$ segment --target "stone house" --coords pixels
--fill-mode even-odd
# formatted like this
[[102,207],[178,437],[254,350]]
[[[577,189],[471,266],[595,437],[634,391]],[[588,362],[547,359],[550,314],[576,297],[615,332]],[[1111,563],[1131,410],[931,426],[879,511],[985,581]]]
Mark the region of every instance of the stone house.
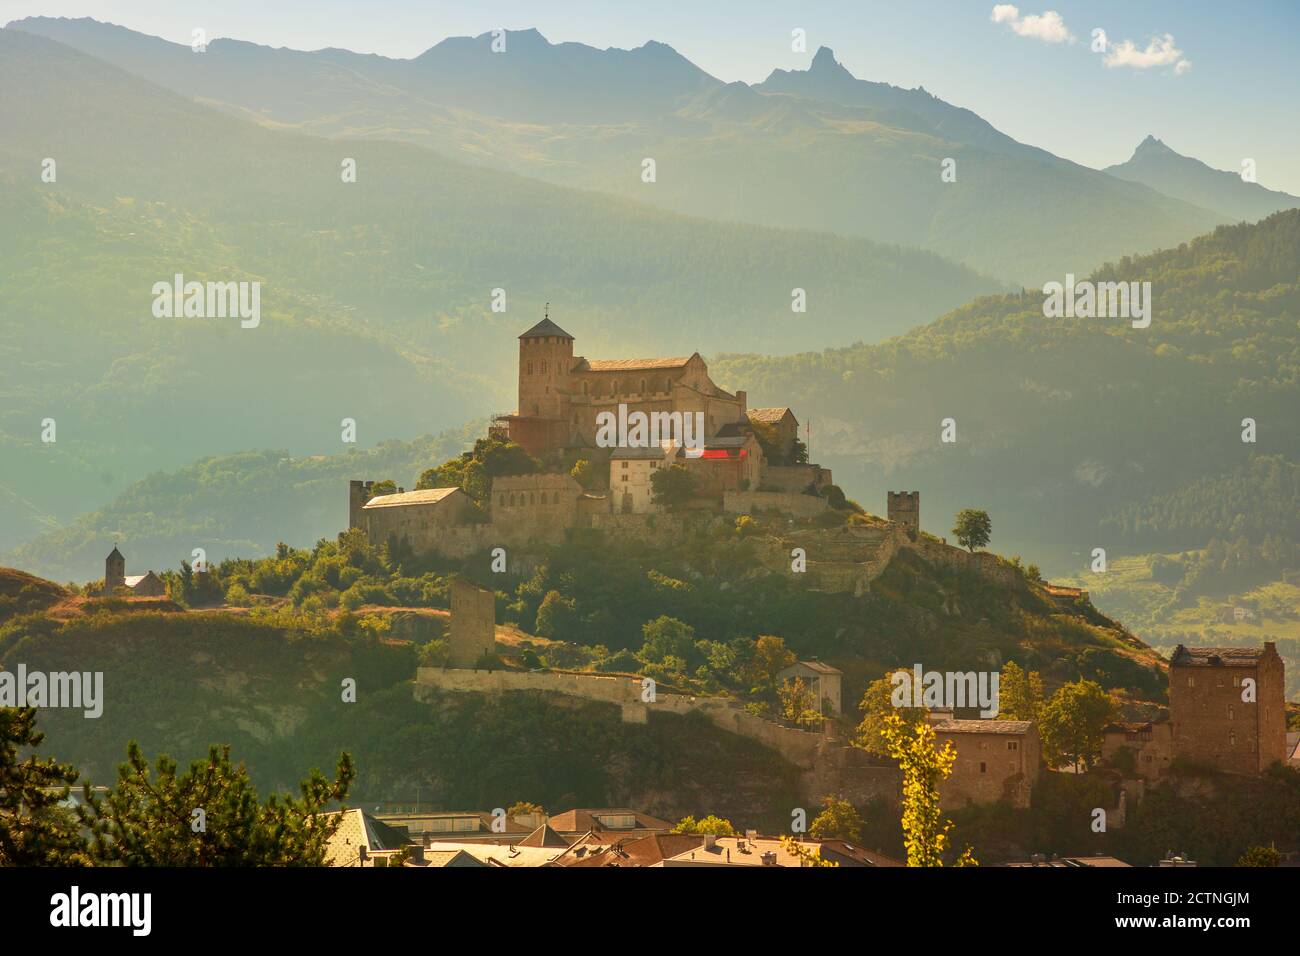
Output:
[[941,784],[940,795],[944,806],[955,809],[965,805],[995,802],[1004,799],[1017,808],[1028,808],[1032,789],[1038,781],[1041,758],[1041,749],[1037,731],[1032,721],[988,719],[956,719],[940,717],[932,722],[938,748],[950,740],[957,749],[951,775]]
[[839,716],[842,712],[841,687],[843,672],[832,666],[818,660],[799,661],[777,673],[777,680],[784,684],[800,678],[813,691],[816,710],[826,716]]

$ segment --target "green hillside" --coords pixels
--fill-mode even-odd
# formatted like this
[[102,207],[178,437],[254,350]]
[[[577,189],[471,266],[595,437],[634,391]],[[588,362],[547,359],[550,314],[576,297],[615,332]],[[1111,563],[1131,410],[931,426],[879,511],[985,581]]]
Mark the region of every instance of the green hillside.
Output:
[[[1293,471],[1300,449],[1295,415],[1300,403],[1300,211],[1288,211],[1253,225],[1223,227],[1184,246],[1108,266],[1094,275],[1095,280],[1151,280],[1154,311],[1149,329],[1135,329],[1124,319],[1046,319],[1041,292],[983,298],[887,343],[781,357],[738,355],[716,360],[712,367],[723,387],[747,386],[754,405],[788,403],[812,426],[811,456],[834,466],[837,483],[867,505],[880,508],[887,488],[922,491],[922,527],[942,536],[959,507],[982,506],[992,514],[994,548],[1031,555],[1054,575],[1087,568],[1098,546],[1115,556],[1252,536],[1257,549],[1270,534],[1271,573],[1297,566],[1293,518],[1300,511]],[[956,419],[957,443],[941,443],[941,420]],[[1257,422],[1257,442],[1242,443],[1243,420]]]

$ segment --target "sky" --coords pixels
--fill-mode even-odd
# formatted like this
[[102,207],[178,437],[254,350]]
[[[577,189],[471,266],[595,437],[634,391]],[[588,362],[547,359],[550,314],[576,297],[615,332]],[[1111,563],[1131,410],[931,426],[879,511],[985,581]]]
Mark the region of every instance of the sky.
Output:
[[[97,18],[189,45],[192,29],[202,27],[210,39],[228,37],[303,50],[336,47],[394,57],[413,57],[448,36],[478,35],[493,29],[538,28],[551,42],[579,42],[598,47],[636,48],[651,39],[666,43],[720,80],[759,82],[774,68],[803,69],[823,44],[856,76],[908,88],[921,86],[944,100],[971,109],[1016,139],[1095,168],[1125,161],[1148,133],[1216,168],[1240,171],[1243,160],[1254,160],[1260,184],[1300,195],[1300,0],[1055,0],[1049,3],[996,4],[985,0],[806,0],[798,3],[767,0],[546,0],[378,1],[345,3],[334,0],[35,0],[0,0],[0,23],[32,15]],[[792,30],[805,30],[806,52],[792,51]],[[1106,31],[1106,51],[1093,50],[1095,29]]]

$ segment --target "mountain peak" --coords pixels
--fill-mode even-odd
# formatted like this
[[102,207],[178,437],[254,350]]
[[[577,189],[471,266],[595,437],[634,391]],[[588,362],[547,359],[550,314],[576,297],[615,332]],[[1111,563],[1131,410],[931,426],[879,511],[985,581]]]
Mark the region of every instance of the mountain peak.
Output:
[[809,68],[809,72],[815,73],[820,72],[840,71],[847,72],[842,65],[838,63],[831,48],[823,45],[818,48]]
[[1174,151],[1152,134],[1148,134],[1145,139],[1144,138],[1135,151],[1134,156],[1145,155],[1173,154]]

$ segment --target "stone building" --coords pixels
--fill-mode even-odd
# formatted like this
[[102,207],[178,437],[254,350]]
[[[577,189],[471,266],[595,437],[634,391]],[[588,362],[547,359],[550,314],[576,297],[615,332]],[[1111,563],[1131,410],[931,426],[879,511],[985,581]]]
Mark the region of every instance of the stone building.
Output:
[[778,672],[777,679],[782,683],[787,683],[800,678],[814,693],[815,709],[827,716],[839,716],[842,712],[841,687],[843,672],[835,667],[816,660],[798,662]]
[[459,488],[444,488],[421,490],[369,497],[371,482],[350,481],[349,511],[350,527],[364,530],[368,540],[376,546],[386,543],[404,545],[419,553],[434,549],[440,536],[447,528],[463,524],[473,512],[473,501]]
[[574,337],[547,318],[519,336],[518,403],[516,412],[498,418],[505,423],[507,436],[537,458],[549,459],[566,449],[595,447],[598,414],[603,411],[617,413],[621,404],[630,412],[685,414],[702,413],[706,438],[716,435],[721,426],[746,420],[746,395],[743,391],[733,394],[719,388],[709,377],[707,365],[697,352],[687,357],[639,359],[589,359],[573,354]]
[[748,410],[747,417],[750,422],[770,426],[776,440],[776,448],[772,458],[774,464],[787,465],[793,464],[795,445],[798,439],[798,430],[799,424],[790,407],[765,407]]
[[493,592],[457,577],[452,579],[448,664],[454,667],[476,667],[485,657],[495,654],[495,596]]
[[919,491],[909,492],[887,492],[887,517],[889,521],[898,523],[902,525],[914,534],[920,532],[919,511]]
[[1226,647],[1189,648],[1179,644],[1169,662],[1169,706],[1173,755],[1178,758],[1229,772],[1257,774],[1275,762],[1286,762],[1286,730],[1284,664],[1273,642],[1265,642],[1262,648]]
[[1119,723],[1108,726],[1104,731],[1101,757],[1104,764],[1115,766],[1124,762],[1118,753],[1125,748],[1133,753],[1133,774],[1148,780],[1155,780],[1169,769],[1173,754],[1171,728],[1169,721],[1150,721],[1142,723]]
[[[646,448],[618,448],[611,453],[609,478],[612,510],[619,513],[639,514],[657,511],[659,507],[653,503],[653,487],[650,480],[658,470],[670,466],[674,460],[669,451],[661,447]],[[671,449],[674,457],[676,449]]]
[[565,528],[572,527],[577,523],[578,503],[583,494],[582,486],[570,475],[559,473],[540,473],[494,478],[491,487],[491,516],[494,523],[507,522],[517,528],[520,524]]
[[115,545],[105,561],[104,595],[112,595],[117,588],[125,588],[130,590],[134,596],[153,597],[165,596],[166,588],[160,577],[151,570],[142,575],[125,575],[125,558]]
[[954,809],[971,804],[990,803],[1005,799],[1014,807],[1028,808],[1032,790],[1038,779],[1041,756],[1039,737],[1032,721],[988,719],[952,719],[936,715],[932,722],[936,735],[936,746],[941,748],[947,740],[957,749],[951,775],[941,784],[940,793],[943,806]]

